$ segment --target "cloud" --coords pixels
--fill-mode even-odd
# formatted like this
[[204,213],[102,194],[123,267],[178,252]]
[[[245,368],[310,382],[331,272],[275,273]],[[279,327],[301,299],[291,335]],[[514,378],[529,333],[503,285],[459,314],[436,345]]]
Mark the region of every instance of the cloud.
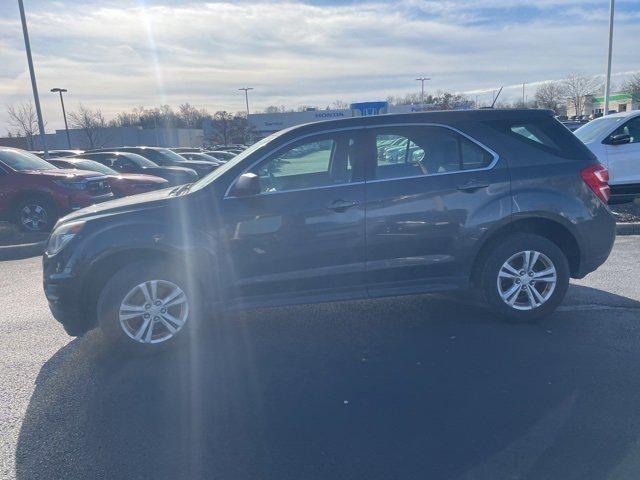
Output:
[[[598,74],[605,68],[607,21],[601,2],[574,0],[540,0],[525,3],[511,0],[410,0],[357,2],[317,1],[308,3],[259,1],[225,2],[145,2],[141,1],[77,2],[60,0],[56,9],[45,2],[34,2],[27,14],[45,118],[51,126],[61,127],[59,105],[49,89],[54,86],[67,87],[70,110],[79,103],[102,108],[107,116],[138,105],[190,103],[212,109],[243,110],[243,96],[236,88],[246,85],[255,87],[250,100],[255,109],[271,105],[327,104],[338,98],[349,101],[381,99],[417,89],[416,75],[432,76],[429,88],[460,91],[490,90],[499,86],[559,78],[570,72]],[[10,9],[0,22],[0,105],[29,98],[30,88],[17,12]],[[620,0],[616,26],[614,70],[640,70],[634,41],[640,21],[631,1]],[[0,110],[0,129],[6,122],[5,112]]]

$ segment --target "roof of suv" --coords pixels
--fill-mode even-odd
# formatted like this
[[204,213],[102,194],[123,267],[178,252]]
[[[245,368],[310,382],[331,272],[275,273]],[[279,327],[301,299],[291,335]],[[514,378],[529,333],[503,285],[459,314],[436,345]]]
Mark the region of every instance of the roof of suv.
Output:
[[[386,125],[394,123],[439,123],[443,124],[478,121],[501,120],[548,117],[553,118],[555,113],[551,110],[539,109],[488,109],[483,109],[448,111],[439,111],[378,115],[329,120],[305,124],[304,126],[321,125],[326,128],[343,127]],[[292,130],[302,127],[299,125],[286,130]]]

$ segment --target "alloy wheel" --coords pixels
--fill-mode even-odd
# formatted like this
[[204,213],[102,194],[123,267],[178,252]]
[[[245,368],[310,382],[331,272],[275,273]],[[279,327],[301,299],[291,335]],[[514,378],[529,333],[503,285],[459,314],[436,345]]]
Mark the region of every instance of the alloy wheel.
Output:
[[497,281],[497,287],[499,295],[506,304],[514,309],[526,311],[535,309],[547,302],[554,292],[557,282],[557,273],[553,262],[543,253],[531,250],[525,250],[512,255],[502,266],[499,271]]
[[44,230],[48,224],[48,215],[46,209],[40,205],[30,203],[23,206],[20,212],[20,218],[22,226],[30,231],[39,232]]
[[157,344],[168,340],[175,336],[184,326],[188,318],[189,306],[186,294],[178,285],[166,280],[150,280],[135,286],[125,296],[120,305],[119,312],[119,322],[124,332],[134,341],[145,344]]

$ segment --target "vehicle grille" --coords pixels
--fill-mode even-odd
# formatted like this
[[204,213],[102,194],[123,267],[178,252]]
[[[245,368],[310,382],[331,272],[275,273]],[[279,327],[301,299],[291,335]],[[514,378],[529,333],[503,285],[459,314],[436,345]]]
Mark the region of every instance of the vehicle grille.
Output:
[[105,195],[111,193],[111,189],[109,183],[105,178],[101,180],[94,180],[88,181],[87,186],[87,192],[92,196],[96,196]]

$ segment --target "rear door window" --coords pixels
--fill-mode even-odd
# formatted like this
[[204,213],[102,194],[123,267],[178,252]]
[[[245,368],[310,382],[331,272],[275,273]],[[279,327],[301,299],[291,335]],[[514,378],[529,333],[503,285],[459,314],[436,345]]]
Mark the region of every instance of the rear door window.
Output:
[[420,126],[402,126],[377,128],[373,132],[376,149],[376,164],[374,174],[375,179],[388,179],[432,175],[487,168],[493,162],[493,155],[472,141],[455,131],[442,127]]

